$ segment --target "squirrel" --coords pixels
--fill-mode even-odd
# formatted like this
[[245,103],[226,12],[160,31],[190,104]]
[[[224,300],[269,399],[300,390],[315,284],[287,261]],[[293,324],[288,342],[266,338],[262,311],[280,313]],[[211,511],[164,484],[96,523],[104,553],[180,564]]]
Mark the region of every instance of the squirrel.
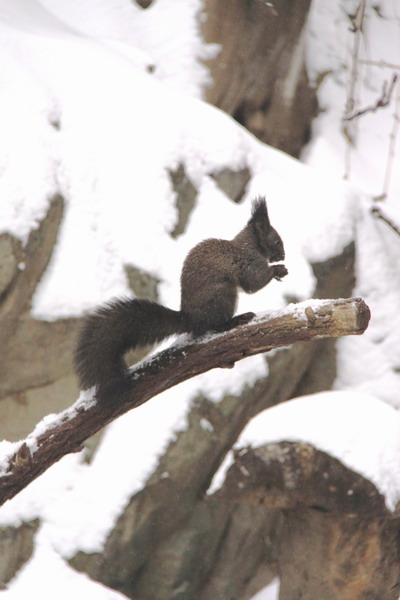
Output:
[[181,274],[181,310],[176,311],[146,299],[119,298],[102,306],[87,316],[80,331],[74,357],[74,365],[82,390],[97,386],[96,395],[98,399],[114,397],[132,387],[133,383],[129,378],[129,371],[123,355],[129,350],[158,342],[174,334],[189,333],[198,337],[208,332],[223,332],[250,321],[256,314],[249,312],[234,316],[239,288],[248,293],[253,293],[264,287],[273,279],[280,280],[288,274],[285,264],[269,264],[269,262],[282,262],[285,257],[284,246],[280,236],[270,224],[265,197],[253,199],[251,217],[244,228],[231,240],[207,239],[196,245],[188,254],[184,262]]

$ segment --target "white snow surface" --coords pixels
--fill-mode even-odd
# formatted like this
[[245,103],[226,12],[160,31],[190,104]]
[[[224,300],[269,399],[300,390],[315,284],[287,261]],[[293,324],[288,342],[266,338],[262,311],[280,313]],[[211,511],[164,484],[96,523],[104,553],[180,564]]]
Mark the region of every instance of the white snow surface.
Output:
[[279,591],[280,583],[278,578],[275,578],[270,584],[266,586],[254,595],[250,600],[279,600]]
[[[201,12],[202,0],[159,0],[147,11],[125,0],[0,0],[0,176],[0,233],[7,231],[25,242],[45,214],[52,196],[59,192],[65,200],[65,213],[55,252],[34,298],[32,316],[47,320],[79,315],[114,296],[130,293],[123,265],[132,264],[161,278],[160,301],[173,308],[179,307],[179,272],[187,251],[205,237],[231,238],[248,220],[251,198],[258,194],[266,195],[271,219],[285,242],[289,276],[254,295],[241,295],[238,311],[282,310],[287,296],[308,299],[315,285],[310,263],[332,257],[355,238],[357,250],[357,279],[354,294],[362,296],[371,308],[372,318],[366,334],[338,341],[338,374],[333,391],[296,399],[262,413],[249,424],[237,443],[257,445],[281,439],[308,441],[371,480],[385,496],[388,507],[393,509],[399,497],[400,324],[400,239],[386,224],[370,215],[371,198],[383,192],[395,102],[350,125],[354,143],[347,161],[342,122],[351,65],[351,36],[347,14],[353,12],[358,2],[313,0],[307,37],[308,64],[313,79],[322,81],[318,94],[323,111],[314,121],[312,136],[300,162],[260,143],[221,111],[204,103],[200,96],[210,77],[200,60],[219,51],[202,43],[196,18]],[[34,554],[3,593],[5,600],[28,598],[35,589],[43,599],[83,596],[98,600],[123,597],[73,571],[63,559],[79,550],[98,551],[129,496],[140,489],[175,430],[184,426],[191,400],[201,391],[217,403],[226,393],[235,393],[269,371],[263,356],[241,360],[233,370],[215,370],[171,389],[110,425],[90,466],[79,455],[67,456],[0,509],[0,523],[5,525],[40,516],[41,523]],[[378,12],[368,4],[363,56],[392,63],[399,57],[400,15],[396,0],[381,0]],[[168,173],[181,162],[200,192],[185,233],[176,240],[169,235],[177,220],[175,197]],[[243,204],[232,204],[209,176],[212,171],[248,166],[254,174]],[[392,72],[388,67],[367,66],[357,85],[357,99],[364,107],[380,95],[383,80]],[[395,222],[400,223],[399,143],[396,139],[390,179],[382,209]],[[0,446],[0,473],[15,444],[5,441]],[[34,452],[35,435],[60,415],[47,416],[27,440]],[[115,468],[121,455],[133,457],[130,473]],[[222,468],[213,486],[222,480]]]
[[[362,392],[327,391],[322,393],[299,397],[266,410],[254,417],[242,432],[237,442],[238,447],[259,446],[269,442],[285,441],[305,441],[341,460],[346,466],[356,471],[374,483],[378,489],[385,497],[388,508],[393,510],[400,499],[399,481],[400,477],[400,467],[398,459],[400,452],[400,415],[398,410],[373,396]],[[223,482],[223,475],[232,463],[232,453],[216,474],[212,486],[212,492]],[[376,431],[383,433],[377,436]]]
[[88,598],[95,600],[120,600],[127,599],[126,596],[90,579],[87,575],[70,568],[60,555],[54,552],[50,541],[44,532],[40,531],[37,536],[34,553],[31,558],[17,574],[8,590],[3,592],[3,597],[9,600],[21,600],[36,597],[39,592],[41,597],[49,600],[55,597],[59,600],[69,600],[73,597],[80,598]]

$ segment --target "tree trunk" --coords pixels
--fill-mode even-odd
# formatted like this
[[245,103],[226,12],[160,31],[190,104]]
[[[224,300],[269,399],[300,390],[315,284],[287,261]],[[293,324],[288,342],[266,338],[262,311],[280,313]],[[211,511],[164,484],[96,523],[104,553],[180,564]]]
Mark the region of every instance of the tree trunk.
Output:
[[230,114],[239,122],[263,141],[296,156],[308,140],[311,121],[316,112],[317,104],[314,90],[310,87],[305,66],[305,40],[304,31],[311,0],[283,0],[278,3],[270,3],[257,0],[205,0],[205,18],[202,28],[203,36],[207,42],[219,44],[220,49],[215,58],[208,63],[213,81],[205,92],[206,100]]

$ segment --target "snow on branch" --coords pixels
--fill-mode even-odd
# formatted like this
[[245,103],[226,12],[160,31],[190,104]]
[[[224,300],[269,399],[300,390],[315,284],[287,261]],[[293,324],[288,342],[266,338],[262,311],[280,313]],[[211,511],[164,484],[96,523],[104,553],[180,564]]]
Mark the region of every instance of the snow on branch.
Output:
[[249,356],[313,339],[362,334],[368,326],[371,311],[361,298],[334,300],[310,300],[297,304],[289,305],[286,309],[265,315],[258,315],[246,325],[221,334],[211,334],[183,345],[171,347],[142,362],[131,370],[132,386],[130,392],[107,402],[100,402],[88,392],[83,393],[74,405],[57,415],[47,415],[26,439],[12,445],[6,456],[0,457],[0,505],[15,495],[67,453],[80,451],[85,440],[116,418],[130,410],[146,402],[156,395],[184,381],[217,367],[232,368],[237,361]]

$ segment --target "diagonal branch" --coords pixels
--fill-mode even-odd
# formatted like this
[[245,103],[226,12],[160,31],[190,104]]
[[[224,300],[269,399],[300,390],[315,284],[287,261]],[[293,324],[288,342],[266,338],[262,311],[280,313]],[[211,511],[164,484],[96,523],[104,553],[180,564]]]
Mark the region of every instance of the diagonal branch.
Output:
[[25,440],[12,445],[12,450],[0,460],[0,505],[14,496],[64,455],[81,450],[83,442],[117,417],[146,402],[154,396],[182,382],[216,367],[229,368],[243,358],[300,342],[310,341],[314,339],[364,333],[371,315],[368,307],[361,298],[335,300],[312,300],[289,306],[285,309],[265,316],[259,315],[248,324],[225,333],[213,335],[165,350],[134,367],[131,372],[132,389],[122,397],[109,402],[97,402],[90,393],[84,393],[73,406],[57,415],[46,417]]

